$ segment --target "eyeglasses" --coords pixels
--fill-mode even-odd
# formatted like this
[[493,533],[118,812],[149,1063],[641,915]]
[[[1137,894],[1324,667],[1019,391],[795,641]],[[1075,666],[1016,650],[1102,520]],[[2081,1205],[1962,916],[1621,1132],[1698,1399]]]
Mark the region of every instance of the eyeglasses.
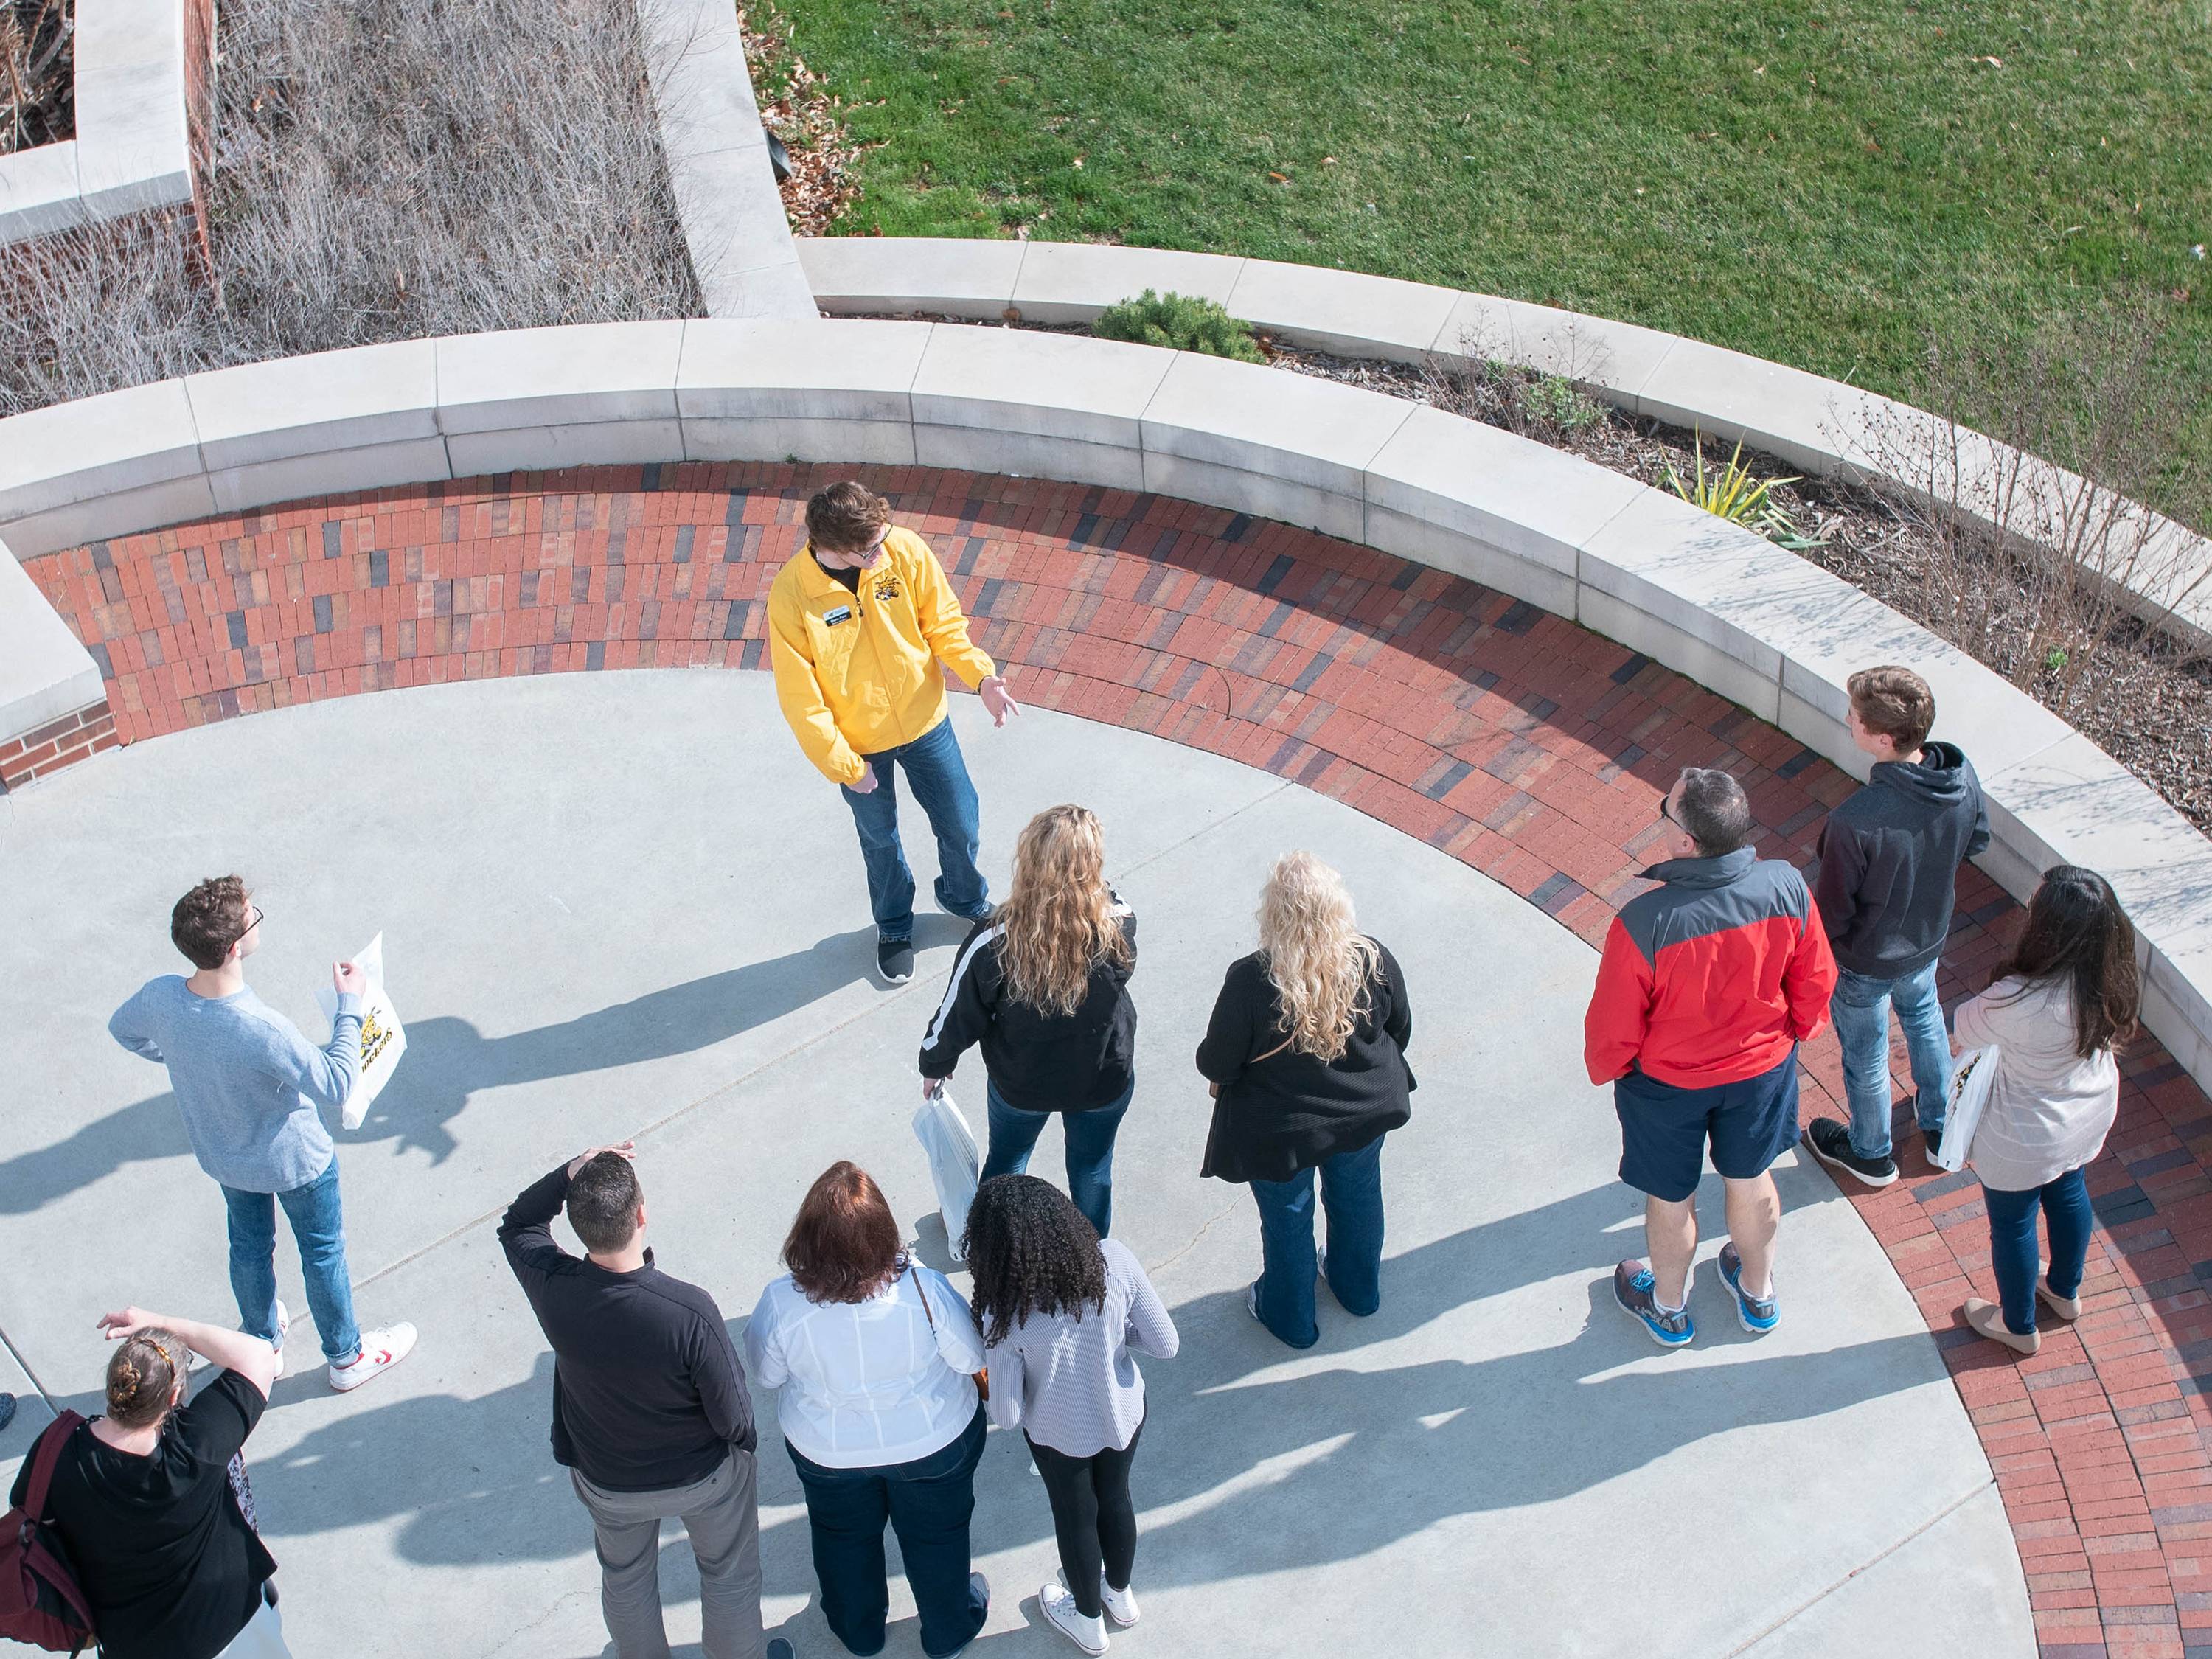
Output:
[[264,920],[264,912],[258,907],[249,906],[249,919],[236,937],[240,939],[252,933]]
[[1680,827],[1680,823],[1671,809],[1671,793],[1662,796],[1660,805],[1660,813],[1662,818]]

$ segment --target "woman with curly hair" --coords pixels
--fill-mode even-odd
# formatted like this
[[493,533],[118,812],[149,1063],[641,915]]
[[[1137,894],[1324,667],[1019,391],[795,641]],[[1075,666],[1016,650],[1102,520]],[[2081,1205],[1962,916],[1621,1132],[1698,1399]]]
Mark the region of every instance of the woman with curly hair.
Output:
[[[89,1421],[58,1420],[45,1433],[66,1435],[46,1495],[46,1517],[58,1534],[88,1602],[103,1659],[287,1659],[271,1579],[276,1565],[256,1531],[231,1474],[234,1460],[260,1419],[280,1364],[276,1351],[258,1337],[129,1306],[98,1322],[116,1347],[106,1370],[106,1413]],[[221,1370],[189,1404],[183,1398],[192,1352]],[[36,1449],[17,1477],[9,1502],[23,1504]]]
[[944,1276],[907,1258],[896,1221],[877,1182],[848,1161],[829,1167],[807,1192],[782,1251],[789,1272],[765,1286],[744,1332],[745,1367],[756,1386],[780,1390],[779,1419],[805,1499],[823,1613],[832,1631],[854,1655],[874,1655],[884,1646],[888,1599],[884,1530],[887,1522],[896,1535],[919,1614],[921,1646],[930,1659],[946,1659],[972,1641],[988,1614],[988,1583],[970,1567],[974,1474],[986,1443],[986,1422],[973,1376],[983,1365],[982,1346],[966,1304]]
[[[1231,966],[1196,1058],[1199,1070],[1212,1083],[1216,1101],[1201,1174],[1250,1185],[1260,1213],[1264,1270],[1247,1293],[1247,1310],[1289,1346],[1308,1348],[1318,1340],[1315,1284],[1317,1269],[1346,1310],[1365,1316],[1379,1308],[1383,1219],[1379,1158],[1383,1136],[1408,1121],[1414,1079],[1403,1055],[1412,1029],[1402,974],[1389,950],[1358,931],[1352,904],[1340,874],[1308,852],[1292,852],[1278,860],[1261,896],[1259,950]],[[1316,1170],[1328,1222],[1328,1250],[1317,1263],[1314,1231]]]
[[1133,1354],[1172,1358],[1180,1345],[1176,1329],[1136,1257],[1117,1241],[1102,1241],[1074,1204],[1049,1184],[1026,1176],[1008,1174],[982,1182],[970,1212],[963,1248],[974,1282],[973,1306],[983,1334],[991,1418],[1003,1428],[1024,1430],[1050,1501],[1061,1563],[1061,1583],[1042,1585],[1038,1599],[1046,1620],[1088,1654],[1103,1654],[1108,1644],[1105,1618],[1126,1628],[1139,1618],[1131,1581],[1138,1534],[1128,1476],[1146,1417],[1145,1386]]
[[969,1046],[980,1043],[988,1079],[988,1146],[980,1179],[1024,1171],[1044,1124],[1055,1114],[1063,1115],[1069,1194],[1100,1237],[1110,1231],[1111,1164],[1116,1132],[1133,1097],[1135,1011],[1127,988],[1136,961],[1135,917],[1105,880],[1103,833],[1097,817],[1084,807],[1063,804],[1037,814],[1017,843],[1012,890],[994,916],[977,925],[962,948],[942,1001],[926,1033],[920,1061],[925,1097],[935,1094]]
[[[2116,1120],[2119,1079],[2116,1054],[2136,1032],[2142,994],[2134,930],[2109,883],[2085,867],[2060,865],[2045,872],[2031,901],[2020,941],[1988,988],[1955,1009],[1953,1026],[1960,1042],[1998,1050],[1990,1094],[1967,1150],[1967,1163],[1983,1182],[1999,1304],[1969,1297],[1961,1311],[1972,1329],[2027,1356],[2039,1352],[2038,1304],[2063,1322],[2076,1320],[2093,1217],[2085,1176]],[[2047,1273],[2039,1270],[2038,1212],[2046,1219],[2051,1245]]]

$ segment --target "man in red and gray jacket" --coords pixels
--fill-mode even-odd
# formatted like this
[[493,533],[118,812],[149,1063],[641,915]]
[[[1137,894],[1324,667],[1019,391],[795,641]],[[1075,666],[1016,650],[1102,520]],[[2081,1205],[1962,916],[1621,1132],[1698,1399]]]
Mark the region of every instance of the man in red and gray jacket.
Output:
[[1720,1249],[1719,1272],[1746,1330],[1761,1334],[1779,1320],[1771,1270],[1780,1206],[1768,1166],[1798,1138],[1796,1045],[1822,1025],[1838,972],[1805,882],[1790,864],[1754,856],[1748,802],[1737,781],[1721,770],[1686,769],[1661,806],[1674,832],[1662,860],[1640,873],[1663,884],[1630,901],[1610,926],[1586,1023],[1586,1065],[1593,1083],[1613,1082],[1623,1139],[1620,1178],[1645,1194],[1649,1261],[1622,1261],[1613,1278],[1616,1299],[1662,1346],[1686,1346],[1695,1334],[1686,1307],[1689,1273],[1698,1239],[1694,1199],[1709,1140],[1714,1166],[1724,1180],[1729,1239]]

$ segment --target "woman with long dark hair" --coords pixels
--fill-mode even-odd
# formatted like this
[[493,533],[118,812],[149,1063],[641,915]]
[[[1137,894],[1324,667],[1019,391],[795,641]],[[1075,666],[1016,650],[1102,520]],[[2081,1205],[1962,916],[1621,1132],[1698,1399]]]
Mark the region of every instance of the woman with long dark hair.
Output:
[[874,1655],[884,1647],[888,1601],[884,1527],[896,1532],[919,1613],[921,1646],[930,1659],[944,1659],[969,1644],[988,1613],[988,1583],[970,1568],[974,1473],[985,1447],[986,1423],[972,1376],[983,1366],[982,1347],[967,1305],[946,1279],[905,1255],[897,1224],[879,1188],[864,1170],[841,1160],[816,1180],[802,1203],[782,1252],[789,1272],[767,1285],[746,1328],[746,1369],[757,1386],[780,1390],[779,1419],[805,1498],[823,1613],[832,1631],[853,1654]]
[[1106,1618],[1126,1628],[1139,1618],[1132,1578],[1138,1534],[1128,1478],[1146,1413],[1144,1383],[1133,1354],[1172,1358],[1180,1345],[1175,1325],[1134,1255],[1117,1241],[1102,1241],[1074,1204],[1048,1183],[1013,1174],[983,1182],[970,1212],[964,1245],[991,1383],[988,1410],[1000,1427],[1023,1429],[1050,1500],[1061,1564],[1061,1583],[1041,1586],[1039,1605],[1048,1621],[1089,1655],[1107,1648]]
[[[288,1653],[270,1581],[276,1568],[244,1507],[244,1487],[232,1483],[234,1461],[262,1416],[281,1362],[272,1346],[256,1336],[131,1307],[104,1316],[99,1324],[118,1345],[106,1366],[105,1413],[70,1431],[47,1493],[46,1517],[58,1532],[93,1615],[100,1652],[109,1659],[284,1659]],[[186,1376],[194,1352],[221,1370],[187,1404]],[[23,1504],[35,1451],[18,1475],[9,1502]]]
[[[2058,866],[2047,872],[2031,902],[2021,939],[1988,989],[1956,1009],[1953,1027],[1962,1045],[1998,1048],[1996,1070],[1966,1161],[1983,1182],[2000,1304],[1970,1297],[1962,1310],[1972,1328],[2026,1355],[2039,1351],[2038,1302],[2063,1322],[2076,1319],[2092,1218],[2085,1172],[2101,1150],[2117,1115],[2118,1078],[2116,1053],[2136,1031],[2141,997],[2135,932],[2105,878],[2081,866]],[[2039,1274],[2038,1212],[2047,1222],[2051,1244],[2048,1271]]]
[[1116,1132],[1133,1097],[1136,1013],[1127,989],[1136,961],[1135,918],[1105,881],[1103,830],[1096,814],[1079,805],[1060,805],[1036,815],[1017,841],[1011,891],[992,916],[977,925],[959,952],[942,1002],[930,1021],[920,1056],[925,1096],[934,1093],[969,1046],[980,1043],[988,1079],[988,1148],[980,1178],[1023,1172],[1043,1127],[1055,1114],[1063,1120],[1069,1193],[1101,1237],[1110,1231],[1112,1158]]
[[[1413,1076],[1403,1054],[1412,1027],[1403,976],[1389,951],[1360,932],[1341,876],[1309,852],[1291,852],[1276,861],[1258,910],[1260,949],[1231,965],[1196,1057],[1198,1070],[1213,1084],[1216,1100],[1200,1175],[1250,1185],[1260,1215],[1263,1271],[1247,1293],[1247,1310],[1285,1344],[1304,1349],[1318,1340],[1315,1284],[1319,1273],[1346,1310],[1364,1316],[1378,1310],[1384,1225],[1380,1152],[1386,1134],[1409,1121]],[[1328,1223],[1327,1255],[1317,1261],[1315,1235],[1316,1177]]]

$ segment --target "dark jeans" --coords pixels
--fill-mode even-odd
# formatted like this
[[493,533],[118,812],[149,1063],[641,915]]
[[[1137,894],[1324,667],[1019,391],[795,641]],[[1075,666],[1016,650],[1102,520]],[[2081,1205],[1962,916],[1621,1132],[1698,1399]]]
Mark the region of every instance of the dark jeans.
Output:
[[[1264,1262],[1257,1293],[1260,1320],[1273,1334],[1293,1348],[1310,1347],[1318,1339],[1315,1285],[1317,1268],[1314,1228],[1316,1170],[1309,1168],[1284,1182],[1252,1181],[1249,1184],[1260,1212]],[[1332,1291],[1347,1312],[1371,1316],[1380,1305],[1379,1272],[1385,1233],[1379,1162],[1384,1136],[1358,1150],[1337,1154],[1318,1165],[1320,1200],[1328,1219],[1327,1277]]]
[[858,830],[867,874],[872,914],[882,939],[911,939],[915,882],[899,837],[895,762],[904,769],[915,799],[926,813],[937,839],[940,873],[933,890],[939,906],[955,915],[971,918],[981,914],[988,900],[988,885],[975,862],[980,850],[979,803],[948,716],[924,736],[900,747],[865,757],[878,781],[876,789],[865,796],[840,786]]
[[854,1655],[874,1655],[884,1647],[888,1590],[883,1530],[887,1521],[898,1537],[907,1577],[918,1607],[921,1649],[933,1659],[944,1659],[970,1642],[983,1624],[987,1606],[972,1592],[969,1525],[974,1508],[974,1475],[986,1443],[986,1415],[980,1407],[966,1431],[939,1451],[907,1463],[868,1468],[833,1468],[816,1464],[786,1443],[804,1490],[823,1614],[833,1632]]
[[1129,1588],[1137,1543],[1137,1524],[1129,1489],[1130,1469],[1144,1429],[1141,1421],[1127,1448],[1103,1450],[1090,1457],[1073,1457],[1030,1439],[1031,1454],[1048,1495],[1063,1572],[1079,1612],[1090,1619],[1101,1615],[1101,1576],[1118,1591]]
[[273,1342],[276,1339],[275,1209],[282,1205],[301,1255],[307,1297],[327,1362],[335,1364],[349,1363],[360,1352],[360,1338],[351,1293],[343,1230],[337,1158],[334,1156],[322,1175],[288,1192],[274,1194],[222,1188],[228,1211],[230,1278],[244,1332]]
[[1115,1134],[1133,1095],[1133,1080],[1116,1100],[1103,1107],[1057,1114],[1022,1110],[1007,1103],[994,1086],[988,1088],[988,1143],[978,1183],[997,1176],[1024,1173],[1042,1128],[1054,1115],[1063,1118],[1066,1171],[1070,1197],[1102,1238],[1108,1235],[1111,1217],[1111,1166]]
[[2082,1279],[2092,1224],[2092,1208],[2086,1186],[2086,1166],[2070,1170],[2041,1188],[2013,1192],[1984,1188],[1993,1261],[2006,1327],[2017,1335],[2036,1330],[2035,1284],[2039,1265],[2037,1217],[2039,1209],[2047,1218],[2051,1248],[2047,1278],[2053,1293],[2066,1298],[2076,1295]]

